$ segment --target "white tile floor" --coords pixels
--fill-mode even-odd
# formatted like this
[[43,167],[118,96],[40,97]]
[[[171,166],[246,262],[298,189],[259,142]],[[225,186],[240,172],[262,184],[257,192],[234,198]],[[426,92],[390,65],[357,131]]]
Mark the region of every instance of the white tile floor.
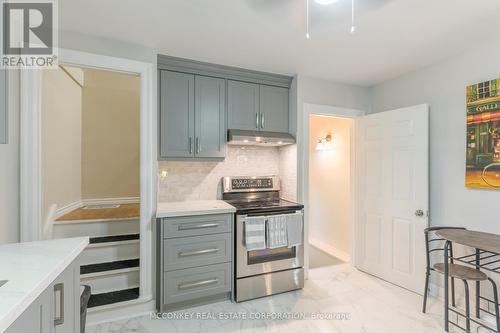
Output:
[[333,319],[321,320],[306,319],[274,320],[241,319],[233,320],[214,319],[206,320],[153,320],[148,316],[140,317],[88,327],[86,333],[127,332],[160,333],[178,332],[182,333],[201,332],[270,332],[345,333],[349,332],[364,333],[424,333],[443,332],[442,303],[429,298],[428,314],[421,314],[421,296],[408,291],[356,270],[347,264],[311,269],[309,278],[303,290],[240,303],[223,302],[195,308],[182,312],[195,315],[202,313],[228,313],[233,314],[244,313],[247,317],[256,313],[277,313],[292,312],[296,314],[305,313],[341,314],[346,313],[350,317],[346,320]]

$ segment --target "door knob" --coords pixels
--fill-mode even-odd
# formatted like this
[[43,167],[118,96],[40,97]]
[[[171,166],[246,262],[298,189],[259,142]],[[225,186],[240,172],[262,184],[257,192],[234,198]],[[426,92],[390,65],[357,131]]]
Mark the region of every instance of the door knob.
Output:
[[415,216],[420,217],[424,216],[424,211],[421,209],[417,209],[415,212]]

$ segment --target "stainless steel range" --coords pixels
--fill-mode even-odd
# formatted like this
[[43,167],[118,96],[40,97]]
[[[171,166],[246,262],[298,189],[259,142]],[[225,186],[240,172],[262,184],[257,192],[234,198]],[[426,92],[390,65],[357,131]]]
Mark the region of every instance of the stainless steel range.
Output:
[[[223,199],[236,208],[235,229],[235,298],[237,302],[303,288],[304,284],[303,205],[286,200],[280,199],[280,182],[278,177],[274,176],[267,177],[223,177]],[[256,234],[249,238],[248,233],[258,230]],[[273,229],[275,225],[280,226],[281,230]],[[284,236],[277,241],[275,235]],[[257,242],[249,245],[249,239]]]

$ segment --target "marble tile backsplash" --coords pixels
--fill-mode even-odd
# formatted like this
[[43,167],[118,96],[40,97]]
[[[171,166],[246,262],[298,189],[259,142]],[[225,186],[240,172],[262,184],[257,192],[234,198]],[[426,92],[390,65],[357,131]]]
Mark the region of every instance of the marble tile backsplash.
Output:
[[289,145],[279,148],[279,175],[281,179],[281,198],[293,201],[297,201],[297,145]]
[[160,179],[158,185],[158,200],[161,202],[166,202],[190,200],[201,200],[220,199],[222,195],[221,182],[221,178],[225,176],[254,176],[280,175],[280,149],[272,147],[249,147],[227,146],[226,157],[224,161],[160,161],[158,166],[159,172],[166,171],[167,175],[164,179]]

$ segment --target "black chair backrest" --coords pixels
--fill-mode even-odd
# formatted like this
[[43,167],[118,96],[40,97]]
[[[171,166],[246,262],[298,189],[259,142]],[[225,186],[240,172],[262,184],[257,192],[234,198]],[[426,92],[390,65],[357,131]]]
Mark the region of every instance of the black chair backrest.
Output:
[[[452,229],[467,230],[463,227],[456,227],[438,226],[435,227],[429,227],[424,230],[425,240],[426,244],[426,266],[427,270],[433,269],[430,262],[430,256],[432,252],[440,251],[444,251],[444,244],[445,239],[437,237],[434,232],[445,229]],[[440,243],[439,247],[431,248],[432,243]],[[451,259],[454,253],[450,253]],[[450,246],[450,252],[452,249]]]

